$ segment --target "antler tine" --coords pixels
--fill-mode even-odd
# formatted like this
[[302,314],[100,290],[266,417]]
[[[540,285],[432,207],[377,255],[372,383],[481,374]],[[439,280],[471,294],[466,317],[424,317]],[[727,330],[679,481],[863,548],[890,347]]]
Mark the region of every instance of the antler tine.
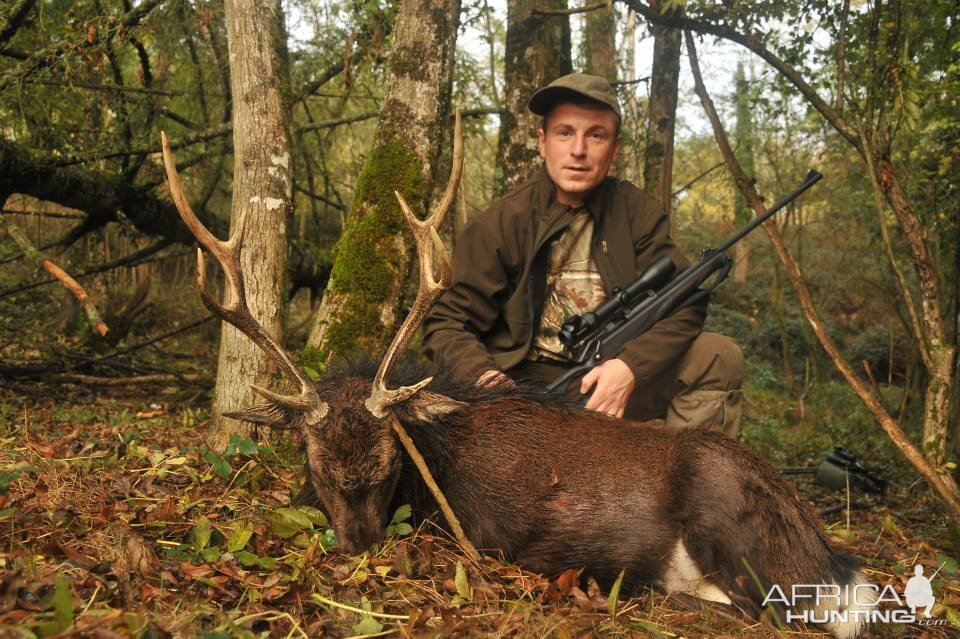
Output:
[[455,113],[454,134],[454,144],[452,158],[452,167],[446,190],[437,205],[430,219],[437,218],[436,227],[441,227],[454,200],[462,178],[464,154],[462,135],[462,123],[460,110],[456,109]]
[[[392,390],[386,388],[386,378],[396,359],[404,350],[432,306],[444,290],[450,286],[452,273],[446,251],[438,232],[453,202],[462,177],[463,153],[461,117],[458,109],[455,119],[453,165],[446,191],[432,214],[425,221],[418,220],[401,194],[394,192],[415,239],[419,264],[420,282],[417,295],[412,308],[388,348],[375,376],[370,397],[366,400],[365,405],[374,416],[381,418],[385,416],[387,408],[412,396],[432,381],[431,376],[411,386],[402,387]],[[434,279],[434,256],[439,263],[439,279]]]
[[[294,383],[300,386],[301,396],[282,396],[257,388],[253,390],[279,404],[295,409],[300,409],[316,397],[316,392],[311,381],[294,363],[291,357],[267,332],[251,313],[246,300],[244,278],[240,260],[241,251],[246,230],[247,212],[242,210],[235,228],[226,242],[219,240],[201,223],[190,207],[165,133],[161,132],[162,151],[168,184],[172,198],[184,223],[200,244],[197,254],[197,283],[201,298],[207,308],[245,334],[267,354]],[[221,303],[210,294],[207,286],[205,261],[203,255],[203,248],[210,252],[220,265],[225,275],[226,281],[225,301]]]

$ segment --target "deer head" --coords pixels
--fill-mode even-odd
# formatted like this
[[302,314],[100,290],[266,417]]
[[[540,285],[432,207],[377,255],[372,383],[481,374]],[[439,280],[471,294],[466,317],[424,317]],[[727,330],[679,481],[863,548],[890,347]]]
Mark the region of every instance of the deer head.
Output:
[[[446,252],[438,232],[453,202],[462,174],[463,153],[461,120],[458,112],[455,121],[453,165],[446,191],[433,212],[425,221],[419,221],[401,195],[395,192],[404,215],[415,236],[421,280],[415,302],[383,358],[373,381],[354,379],[316,385],[253,316],[247,304],[240,255],[244,238],[246,213],[242,213],[228,242],[215,238],[197,218],[188,203],[165,134],[161,134],[164,163],[172,198],[185,224],[198,241],[197,284],[203,302],[209,310],[241,331],[265,352],[300,392],[296,395],[284,395],[256,386],[250,387],[266,401],[226,416],[279,429],[298,429],[303,433],[307,448],[308,482],[332,521],[341,551],[359,553],[383,537],[390,502],[400,475],[402,453],[389,422],[391,412],[407,420],[426,421],[464,406],[461,402],[424,390],[432,377],[412,385],[388,390],[386,380],[398,356],[402,353],[436,299],[449,286],[451,274]],[[220,264],[225,276],[224,302],[216,301],[207,288],[204,249]]]

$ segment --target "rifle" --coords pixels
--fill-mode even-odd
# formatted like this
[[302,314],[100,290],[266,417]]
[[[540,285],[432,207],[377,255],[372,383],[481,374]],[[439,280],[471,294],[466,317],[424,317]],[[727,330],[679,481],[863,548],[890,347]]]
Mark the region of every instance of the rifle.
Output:
[[704,249],[698,262],[675,276],[676,267],[668,256],[664,256],[656,260],[646,268],[639,278],[625,288],[614,290],[612,296],[591,312],[570,317],[562,325],[559,335],[560,342],[574,355],[572,359],[575,365],[548,386],[546,392],[561,394],[565,392],[570,382],[606,360],[615,357],[628,342],[652,328],[658,321],[706,298],[729,275],[733,260],[724,252],[812,186],[824,176],[812,169],[800,186],[785,196],[718,247]]

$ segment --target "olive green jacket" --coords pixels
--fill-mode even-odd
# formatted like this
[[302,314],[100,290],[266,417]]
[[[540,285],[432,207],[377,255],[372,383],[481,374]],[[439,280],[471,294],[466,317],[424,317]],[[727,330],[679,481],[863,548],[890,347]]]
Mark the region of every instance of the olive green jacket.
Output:
[[[543,167],[537,174],[467,223],[455,245],[452,287],[444,292],[423,323],[422,349],[435,365],[451,371],[455,376],[472,381],[491,368],[507,372],[527,357],[542,310],[550,242],[572,221],[571,208],[553,200],[554,186]],[[608,297],[614,289],[628,286],[653,260],[668,254],[680,270],[689,265],[670,238],[668,215],[655,200],[630,183],[607,177],[584,202],[594,221],[592,254]],[[706,303],[685,309],[665,319],[627,345],[619,356],[633,371],[638,388],[675,365],[701,330],[706,314]]]

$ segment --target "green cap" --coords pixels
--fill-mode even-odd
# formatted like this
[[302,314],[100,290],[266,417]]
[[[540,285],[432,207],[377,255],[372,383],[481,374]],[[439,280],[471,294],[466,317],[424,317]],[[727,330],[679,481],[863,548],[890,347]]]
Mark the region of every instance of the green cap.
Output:
[[617,115],[618,119],[622,118],[620,106],[616,93],[610,84],[605,78],[593,75],[573,73],[560,77],[534,93],[529,102],[529,108],[534,114],[545,115],[553,106],[569,98],[578,99],[586,98],[609,108]]

